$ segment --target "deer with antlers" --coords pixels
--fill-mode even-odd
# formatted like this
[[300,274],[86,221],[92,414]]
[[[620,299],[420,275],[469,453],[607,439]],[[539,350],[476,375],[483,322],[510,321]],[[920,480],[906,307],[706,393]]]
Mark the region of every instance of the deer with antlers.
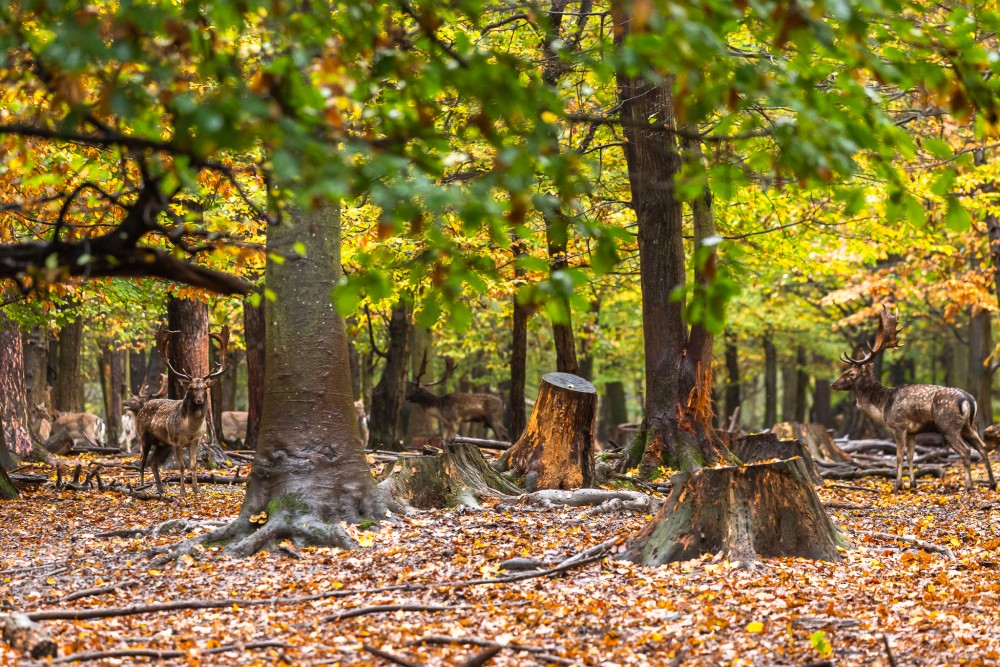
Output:
[[437,381],[423,384],[421,380],[426,370],[427,356],[426,351],[415,380],[409,382],[411,387],[406,396],[406,400],[421,406],[432,416],[438,418],[443,430],[443,436],[446,441],[454,439],[461,422],[483,423],[491,429],[499,440],[507,440],[508,434],[502,423],[504,406],[501,399],[486,393],[465,393],[453,392],[442,396],[429,391],[426,387],[440,384],[449,378],[454,372],[456,365],[454,359],[446,358],[446,368],[443,375]]
[[990,488],[996,490],[996,483],[985,445],[976,428],[977,405],[972,395],[960,389],[933,385],[907,385],[896,387],[884,387],[874,373],[873,361],[885,350],[901,347],[897,331],[898,316],[892,313],[883,305],[874,344],[868,343],[868,352],[856,359],[843,354],[840,358],[849,366],[831,386],[837,390],[852,390],[855,395],[857,407],[872,418],[886,426],[893,434],[896,444],[897,467],[895,489],[901,491],[904,453],[909,472],[910,488],[915,488],[913,461],[916,434],[926,432],[939,432],[948,445],[961,456],[966,473],[965,490],[971,490],[972,486],[970,447],[974,447],[983,458],[988,473]]
[[141,445],[140,470],[140,484],[144,479],[144,471],[148,459],[152,469],[158,493],[164,495],[159,469],[172,451],[177,459],[180,475],[180,496],[185,496],[185,474],[184,451],[189,454],[193,492],[199,493],[197,477],[197,449],[205,430],[205,420],[209,398],[208,391],[217,382],[216,378],[227,370],[226,359],[229,337],[229,328],[225,325],[219,333],[208,334],[219,343],[221,362],[216,370],[203,377],[193,377],[172,367],[169,360],[168,348],[171,337],[178,332],[168,331],[161,325],[156,334],[157,348],[167,367],[177,375],[185,389],[183,399],[149,399],[140,409],[137,416],[137,428]]

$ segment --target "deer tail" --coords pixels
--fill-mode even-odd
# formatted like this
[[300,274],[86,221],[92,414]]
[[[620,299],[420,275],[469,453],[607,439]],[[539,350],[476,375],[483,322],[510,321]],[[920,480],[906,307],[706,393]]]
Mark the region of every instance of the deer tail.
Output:
[[974,399],[966,399],[964,398],[959,401],[960,412],[966,423],[974,424],[977,416],[977,405]]

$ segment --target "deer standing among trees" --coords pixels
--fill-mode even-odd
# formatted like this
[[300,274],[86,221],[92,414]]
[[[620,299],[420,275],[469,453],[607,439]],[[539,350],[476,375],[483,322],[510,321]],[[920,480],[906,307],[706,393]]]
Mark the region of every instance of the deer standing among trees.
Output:
[[210,337],[216,339],[219,345],[221,362],[216,370],[203,377],[193,377],[172,367],[169,360],[168,347],[170,339],[175,332],[168,331],[161,325],[156,334],[157,348],[167,367],[177,375],[185,389],[183,399],[151,399],[142,406],[137,417],[137,427],[141,444],[140,473],[140,483],[144,482],[144,471],[148,458],[152,469],[158,493],[164,495],[159,469],[172,451],[176,457],[180,474],[180,496],[185,496],[185,475],[184,452],[189,453],[193,492],[199,493],[197,477],[197,450],[205,430],[205,420],[209,399],[208,390],[217,382],[216,378],[227,370],[226,359],[230,329],[225,325],[219,334],[209,333]]
[[972,490],[970,445],[977,450],[985,462],[991,489],[996,489],[996,483],[985,445],[975,426],[977,405],[972,395],[960,389],[933,385],[907,385],[896,387],[884,387],[875,375],[872,361],[886,349],[899,348],[902,344],[897,338],[898,317],[883,305],[875,343],[868,345],[869,351],[856,360],[844,354],[840,357],[849,366],[831,386],[837,390],[850,390],[854,392],[858,408],[891,430],[896,443],[897,466],[895,488],[897,492],[901,490],[904,454],[909,469],[910,489],[915,488],[916,481],[913,466],[916,434],[927,432],[939,432],[948,445],[960,455],[966,472],[965,490]]
[[507,440],[508,434],[502,423],[504,407],[502,400],[487,393],[466,393],[454,392],[440,396],[426,389],[426,387],[437,385],[449,378],[455,370],[455,361],[447,357],[445,373],[437,381],[427,384],[422,384],[421,379],[426,370],[427,356],[425,352],[416,380],[410,381],[411,389],[407,394],[406,400],[421,406],[432,416],[437,418],[442,426],[444,440],[448,441],[453,439],[457,433],[460,423],[465,422],[482,423],[489,427],[499,440]]

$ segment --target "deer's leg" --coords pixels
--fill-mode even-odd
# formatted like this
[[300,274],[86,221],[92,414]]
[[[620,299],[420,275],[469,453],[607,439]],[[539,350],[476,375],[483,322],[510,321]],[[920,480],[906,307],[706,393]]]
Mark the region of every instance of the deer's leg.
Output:
[[916,480],[913,463],[915,448],[915,434],[911,433],[907,433],[906,438],[906,454],[907,466],[910,480],[909,485],[911,490],[916,488]]
[[979,452],[982,457],[985,464],[988,475],[991,490],[996,490],[997,486],[988,454],[986,445],[980,436],[976,428],[967,423],[963,430],[963,437],[969,443]]
[[200,493],[197,477],[198,455],[198,449],[199,441],[197,440],[188,447],[189,457],[189,466],[191,470],[193,493]]
[[181,446],[177,446],[173,448],[177,460],[180,478],[180,494],[182,498],[186,495],[185,484],[185,474],[186,474],[184,457],[185,447]]
[[159,495],[164,495],[164,491],[160,475],[160,468],[169,455],[171,448],[160,442],[154,440],[151,461],[151,465],[153,472],[154,479],[156,484]]
[[964,441],[958,431],[953,431],[945,436],[947,442],[961,457],[966,476],[965,487],[965,491],[971,491],[973,487],[971,472],[971,463],[970,448]]
[[905,430],[896,430],[894,434],[896,445],[896,477],[894,490],[899,493],[902,489],[902,481],[903,469],[905,458],[907,438],[907,434]]

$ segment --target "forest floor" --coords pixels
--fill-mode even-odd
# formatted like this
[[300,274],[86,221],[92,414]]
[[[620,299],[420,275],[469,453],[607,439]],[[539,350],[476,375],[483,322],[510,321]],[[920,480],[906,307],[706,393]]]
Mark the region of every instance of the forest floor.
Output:
[[[503,576],[497,564],[511,557],[531,557],[556,562],[609,539],[634,533],[652,517],[625,514],[584,517],[579,509],[436,510],[357,534],[368,547],[354,551],[323,548],[298,549],[295,558],[277,551],[235,561],[210,548],[197,560],[187,558],[157,569],[144,551],[207,529],[156,536],[101,536],[110,531],[151,527],[170,519],[225,520],[237,515],[244,487],[207,485],[186,501],[138,500],[115,492],[53,491],[51,484],[0,505],[0,612],[108,608],[186,600],[216,603],[215,609],[179,609],[82,620],[50,620],[42,622],[58,644],[60,658],[91,651],[125,651],[124,655],[74,664],[126,665],[147,663],[136,650],[164,651],[156,662],[167,665],[391,665],[365,648],[388,652],[402,664],[462,665],[485,648],[471,643],[442,643],[433,636],[498,642],[506,647],[486,663],[491,666],[539,664],[618,665],[790,665],[1000,665],[1000,496],[980,484],[973,493],[963,493],[957,468],[943,479],[921,480],[917,491],[892,495],[890,481],[872,478],[819,490],[834,520],[854,545],[839,563],[769,558],[763,570],[731,572],[724,561],[708,558],[660,567],[643,567],[607,559],[551,576],[501,584],[459,585],[455,582]],[[865,533],[902,534],[953,550],[953,559]],[[328,618],[353,609],[396,604],[454,608],[425,611],[375,609],[373,614],[347,618]],[[0,666],[50,664],[47,659],[32,662],[0,643]],[[74,592],[114,584],[123,588],[68,601]],[[421,590],[379,591],[382,587],[418,583],[433,584]],[[135,474],[120,468],[105,472],[104,482]],[[284,597],[256,607],[244,601]]]

